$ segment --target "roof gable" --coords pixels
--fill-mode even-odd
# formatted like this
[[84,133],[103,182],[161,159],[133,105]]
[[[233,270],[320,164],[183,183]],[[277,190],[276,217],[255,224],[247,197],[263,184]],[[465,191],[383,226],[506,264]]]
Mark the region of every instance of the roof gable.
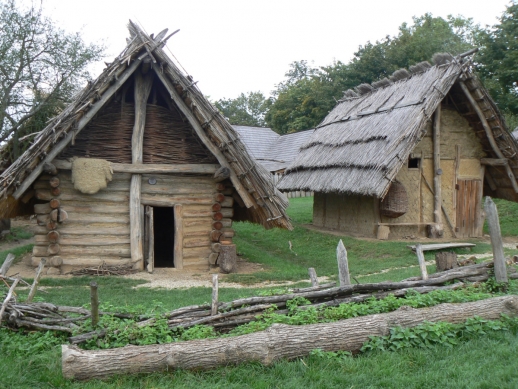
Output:
[[42,172],[44,164],[50,162],[68,146],[108,102],[141,65],[149,71],[153,71],[166,90],[170,101],[190,124],[199,139],[221,165],[230,168],[230,178],[243,202],[253,213],[254,219],[267,227],[279,227],[292,228],[285,211],[288,204],[287,199],[274,187],[269,174],[251,158],[233,128],[206,99],[193,82],[191,77],[183,74],[164,52],[162,48],[169,37],[164,38],[166,29],[154,38],[148,35],[137,26],[130,21],[129,28],[131,35],[126,48],[103,72],[93,83],[82,90],[71,104],[46,127],[35,139],[29,149],[0,175],[1,194],[4,199],[10,195],[18,199]]

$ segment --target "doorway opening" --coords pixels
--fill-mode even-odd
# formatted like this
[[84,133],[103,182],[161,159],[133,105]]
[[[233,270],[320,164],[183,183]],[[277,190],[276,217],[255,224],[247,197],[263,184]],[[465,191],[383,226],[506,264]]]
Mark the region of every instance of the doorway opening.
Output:
[[174,207],[154,207],[153,216],[154,244],[153,242],[154,256],[154,267],[175,267],[174,262],[174,242],[175,232]]

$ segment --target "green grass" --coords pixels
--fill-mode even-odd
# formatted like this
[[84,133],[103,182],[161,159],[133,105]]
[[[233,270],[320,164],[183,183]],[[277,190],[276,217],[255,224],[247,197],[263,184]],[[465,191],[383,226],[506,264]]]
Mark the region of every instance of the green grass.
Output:
[[[268,270],[246,275],[234,274],[229,276],[227,280],[245,283],[251,283],[272,280],[299,280],[307,278],[307,268],[314,267],[319,276],[330,276],[333,280],[337,278],[336,247],[341,238],[348,252],[349,268],[352,276],[373,274],[388,268],[416,266],[417,262],[416,255],[406,246],[418,242],[413,240],[403,241],[382,241],[370,239],[359,239],[346,236],[337,236],[318,232],[305,228],[304,224],[310,223],[312,219],[312,197],[291,199],[288,214],[293,219],[294,231],[276,229],[266,230],[259,226],[245,222],[235,223],[236,235],[235,241],[239,252],[247,260],[261,264]],[[473,248],[456,249],[457,254],[472,254],[490,252],[491,248],[489,244],[478,241],[472,241],[478,245]],[[419,269],[415,267],[391,273],[391,280],[396,281],[412,276],[419,276]],[[428,251],[425,255],[426,260],[433,260],[436,254]],[[290,241],[293,247],[290,251]]]
[[511,333],[489,332],[483,337],[465,342],[453,348],[438,346],[427,349],[408,349],[397,352],[375,352],[340,360],[330,360],[314,356],[288,361],[280,361],[268,367],[253,363],[224,367],[205,372],[174,371],[167,373],[115,377],[105,381],[74,382],[62,379],[60,361],[61,357],[59,347],[20,357],[14,357],[0,347],[0,388],[80,388],[84,389],[103,388],[246,388],[384,388],[480,388],[518,388],[518,370],[514,361],[518,351],[518,336]]
[[26,253],[32,252],[33,244],[27,244],[29,245],[25,245],[10,249],[2,251],[0,251],[0,265],[2,265],[6,258],[9,253],[13,253],[16,257],[14,263],[18,262]]
[[[500,199],[493,199],[496,205],[498,210],[501,232],[503,236],[518,236],[518,203]],[[488,234],[489,232],[488,227],[486,222],[484,228],[484,233]]]
[[4,241],[9,242],[10,242],[27,239],[31,238],[34,234],[31,232],[26,230],[22,227],[12,227],[9,233],[4,236]]

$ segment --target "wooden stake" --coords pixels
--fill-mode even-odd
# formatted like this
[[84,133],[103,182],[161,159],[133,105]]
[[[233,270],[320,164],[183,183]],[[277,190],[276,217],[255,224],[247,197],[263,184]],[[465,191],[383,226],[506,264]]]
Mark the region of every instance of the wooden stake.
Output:
[[11,266],[15,258],[15,255],[11,253],[9,253],[4,261],[4,262],[0,268],[0,276],[6,276],[7,272]]
[[422,280],[426,280],[428,279],[428,275],[424,256],[423,249],[421,244],[417,244],[416,247],[416,252],[420,268]]
[[212,297],[211,314],[212,316],[217,315],[218,311],[218,274],[213,274],[212,277]]
[[90,283],[91,301],[91,307],[92,327],[96,328],[95,327],[97,326],[99,319],[99,305],[98,294],[97,283],[93,281]]
[[316,272],[314,268],[308,268],[308,272],[311,282],[312,287],[320,285],[319,284]]
[[489,229],[494,258],[494,266],[495,278],[497,282],[507,283],[508,281],[507,273],[500,227],[497,208],[490,196],[487,196],[485,201],[484,208],[485,211]]
[[341,286],[351,285],[348,264],[347,252],[341,238],[337,247],[337,258],[339,274],[339,282]]
[[20,280],[19,278],[16,278],[11,286],[5,299],[0,310],[0,323],[1,325],[3,315],[8,304],[14,292],[14,290]]
[[46,259],[42,258],[36,272],[36,275],[32,285],[28,296],[26,300],[26,303],[31,303],[37,290],[37,287],[39,283],[39,281],[42,275],[42,273],[46,263]]

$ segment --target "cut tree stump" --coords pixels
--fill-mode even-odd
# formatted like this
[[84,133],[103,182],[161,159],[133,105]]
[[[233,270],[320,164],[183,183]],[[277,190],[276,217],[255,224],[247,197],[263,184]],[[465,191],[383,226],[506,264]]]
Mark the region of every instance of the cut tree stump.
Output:
[[457,254],[454,252],[438,252],[440,253],[436,253],[435,257],[436,267],[438,272],[452,269],[458,267],[457,260]]
[[237,266],[237,258],[236,247],[234,243],[229,245],[221,245],[219,254],[218,259],[218,264],[220,268],[223,273],[230,273],[235,271]]
[[142,346],[128,346],[121,348],[102,350],[83,350],[74,346],[62,345],[62,373],[65,378],[78,380],[103,379],[115,375],[146,373],[161,371],[173,371],[177,369],[207,369],[247,362],[258,362],[268,365],[279,359],[291,359],[306,356],[313,350],[336,351],[340,350],[357,351],[372,336],[383,336],[389,334],[390,328],[399,326],[407,328],[416,326],[424,322],[440,322],[460,323],[475,316],[492,320],[500,318],[502,314],[513,316],[518,315],[518,296],[503,296],[480,301],[458,304],[442,304],[432,307],[417,309],[407,307],[388,313],[365,316],[329,323],[296,326],[276,324],[264,331],[235,337],[188,341],[165,344]]

